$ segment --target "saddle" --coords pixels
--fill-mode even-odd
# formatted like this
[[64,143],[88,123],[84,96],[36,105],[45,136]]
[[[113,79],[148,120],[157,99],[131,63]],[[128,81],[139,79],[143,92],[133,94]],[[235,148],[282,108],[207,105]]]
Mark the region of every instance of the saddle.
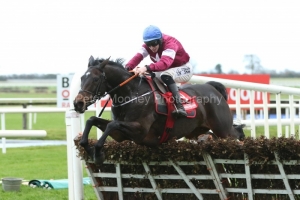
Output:
[[[146,77],[146,79],[150,86],[152,91],[153,91],[155,102],[155,109],[158,114],[166,115],[167,117],[166,123],[165,126],[164,131],[160,138],[160,143],[166,142],[169,138],[170,132],[172,131],[175,121],[175,120],[172,115],[173,110],[175,109],[174,102],[172,94],[164,84],[156,77],[152,78],[150,77]],[[187,115],[187,118],[194,118],[196,115],[196,109],[198,105],[195,99],[197,97],[191,97],[183,91],[179,90],[181,101],[183,106],[186,111]]]
[[[173,98],[172,94],[164,84],[156,77],[152,78],[150,77],[146,77],[147,80],[153,92],[155,101],[155,109],[158,114],[167,115],[175,109],[172,98]],[[196,115],[196,109],[198,106],[195,97],[191,97],[187,94],[181,90],[179,89],[180,96],[182,104],[183,105],[185,109],[187,114],[187,118],[194,118]]]

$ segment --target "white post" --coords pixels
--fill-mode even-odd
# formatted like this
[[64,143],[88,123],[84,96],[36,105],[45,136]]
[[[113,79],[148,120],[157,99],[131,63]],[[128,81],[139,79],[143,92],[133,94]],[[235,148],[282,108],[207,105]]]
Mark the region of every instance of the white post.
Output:
[[282,130],[281,115],[281,95],[282,94],[278,93],[276,95],[276,113],[277,123],[278,121],[277,126],[277,137],[282,137]]
[[289,102],[290,108],[289,106],[290,114],[290,119],[291,121],[290,126],[291,128],[290,137],[294,137],[295,135],[295,122],[294,124],[295,112],[294,101],[294,97],[293,95],[289,95]]
[[[101,105],[101,99],[99,100],[97,100],[95,104],[96,104],[96,117],[97,115],[97,118],[100,113],[102,108]],[[99,139],[102,135],[102,131],[101,130],[97,128],[97,139]]]
[[82,133],[83,133],[85,126],[86,121],[85,118],[85,114],[81,114],[83,115],[80,115],[80,119],[81,129]]
[[267,92],[263,92],[263,102],[264,118],[264,132],[265,136],[269,139],[270,138],[269,129],[269,119],[268,104],[269,103],[268,100],[268,94]]
[[72,154],[73,150],[72,148],[74,145],[73,141],[72,140],[72,134],[71,119],[71,115],[70,111],[68,111],[66,112],[65,121],[66,125],[67,149],[67,160],[68,166],[67,164],[68,170],[68,185],[69,200],[74,199],[74,187],[73,182],[74,184],[73,169],[72,165],[73,163],[73,158]]
[[[289,127],[287,124],[285,127],[285,137],[288,138],[290,136],[289,131]],[[285,118],[288,119],[289,117],[289,108],[285,108]]]
[[75,98],[80,88],[80,82],[81,84],[80,78],[83,73],[78,72],[74,74],[70,87],[70,94],[69,98],[70,106],[70,110],[66,112],[66,118],[67,140],[67,145],[68,167],[68,172],[69,194],[69,200],[84,200],[83,185],[83,176],[82,163],[79,157],[77,157],[78,152],[76,148],[75,149],[74,139],[81,131],[82,133],[81,127],[81,123],[80,116],[74,109],[73,101]]
[[79,114],[74,111],[71,110],[66,112],[66,120],[67,140],[67,144],[68,166],[68,171],[69,193],[69,200],[82,200],[84,199],[83,194],[83,183],[82,164],[80,158],[77,157],[78,153],[78,152],[74,143],[74,138],[81,132],[80,123],[80,118]]
[[[28,130],[32,130],[32,113],[29,113],[28,116]],[[32,106],[32,104],[28,104],[30,105],[27,107],[31,108]],[[32,100],[30,100],[29,103],[32,103]]]
[[[5,130],[5,113],[1,113],[1,130]],[[5,154],[6,152],[6,138],[4,137],[2,137],[2,153]]]

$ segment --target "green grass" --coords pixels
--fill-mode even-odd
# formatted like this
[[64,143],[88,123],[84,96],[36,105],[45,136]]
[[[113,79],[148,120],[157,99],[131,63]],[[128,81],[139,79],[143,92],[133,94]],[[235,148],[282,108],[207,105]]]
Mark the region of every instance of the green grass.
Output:
[[40,95],[38,95],[39,97],[34,93],[26,93],[24,94],[20,93],[22,94],[16,93],[0,93],[1,98],[56,98],[56,94],[46,93],[44,93]]
[[[66,146],[46,146],[44,147],[37,147],[15,148],[8,148],[6,154],[0,154],[0,164],[1,162],[0,178],[9,177],[16,177],[23,178],[23,180],[42,179],[66,179],[68,174],[67,169],[67,150]],[[20,192],[13,192],[0,190],[0,200],[64,200],[68,200],[68,189],[51,190],[47,190],[40,188],[32,188],[27,185],[22,185]],[[93,190],[92,185],[84,185],[84,192],[85,200],[95,200],[96,198],[95,194]],[[83,171],[84,177],[88,176],[84,168]]]
[[67,170],[66,166],[67,164],[67,160],[66,145],[60,146],[49,146],[37,147],[15,148],[8,148],[6,154],[1,154],[1,165],[10,167],[3,167],[0,173],[0,177],[19,177],[23,178],[27,180],[36,178],[51,179],[61,179],[67,177]]
[[[258,137],[263,136],[265,135],[264,132],[264,127],[260,126],[258,127],[256,127],[255,130],[256,134],[256,138],[260,138]],[[275,137],[277,137],[277,126],[269,126],[269,130],[270,138]],[[244,132],[246,136],[247,137],[251,137],[251,127],[246,127],[244,128]],[[299,125],[295,126],[295,131],[296,133],[295,137],[298,138],[299,138],[299,126],[297,126]],[[281,132],[283,137],[285,137],[285,126],[282,126],[282,130]],[[289,130],[290,132],[290,129]]]
[[[25,180],[38,179],[65,179],[68,177],[67,168],[67,147],[63,145],[64,146],[27,147],[25,148],[7,148],[6,154],[0,153],[0,178],[9,177],[19,177]],[[34,138],[17,138],[20,139],[33,139],[56,140],[66,140],[66,136],[65,113],[37,113],[37,118],[36,123],[33,123],[32,128],[34,130],[46,130],[47,136],[42,138],[38,137]],[[47,190],[40,188],[32,188],[26,185],[21,185],[21,192],[4,192],[1,185],[0,194],[0,200],[68,200],[68,189],[51,190]],[[8,130],[22,130],[23,128],[22,113],[17,113],[15,114],[5,114],[5,128]],[[1,98],[51,98],[55,98],[56,94],[51,93],[45,94],[36,94],[32,92],[27,94],[17,93],[0,93]],[[95,200],[96,198],[92,185],[84,185],[84,200]],[[96,128],[93,127],[90,134],[90,138],[96,138]],[[104,112],[102,117],[108,119],[112,118],[110,112]],[[84,114],[86,119],[95,114],[92,112],[88,112]],[[88,177],[84,168],[83,173],[84,177]],[[17,139],[15,138],[7,138],[10,139]]]

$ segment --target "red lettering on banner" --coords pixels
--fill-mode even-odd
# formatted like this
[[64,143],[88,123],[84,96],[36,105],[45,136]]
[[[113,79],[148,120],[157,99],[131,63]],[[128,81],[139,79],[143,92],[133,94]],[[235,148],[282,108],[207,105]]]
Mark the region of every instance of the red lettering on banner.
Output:
[[[269,84],[270,82],[270,75],[262,74],[256,74],[250,75],[246,74],[242,75],[236,74],[200,74],[198,75],[209,77],[225,79],[242,81],[256,83]],[[250,91],[248,90],[241,90],[240,95],[240,100],[241,104],[249,104],[250,102]],[[232,88],[227,88],[228,96],[228,104],[235,104],[236,102],[236,89]],[[256,91],[254,93],[254,103],[257,104],[262,104],[263,102],[262,92]],[[267,97],[268,98],[268,102],[270,102],[270,94],[268,94]]]
[[69,102],[62,102],[62,106],[63,108],[67,108],[71,106],[70,105]]

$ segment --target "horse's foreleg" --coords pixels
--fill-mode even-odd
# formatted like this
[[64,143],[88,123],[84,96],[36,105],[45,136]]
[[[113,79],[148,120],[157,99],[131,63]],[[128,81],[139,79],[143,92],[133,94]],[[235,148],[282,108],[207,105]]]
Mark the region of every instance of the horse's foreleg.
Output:
[[105,131],[107,125],[110,121],[92,116],[86,122],[85,129],[84,129],[82,137],[79,144],[83,147],[90,157],[92,157],[92,153],[89,147],[88,142],[88,138],[90,131],[93,125],[99,128],[100,130]]
[[124,140],[132,140],[137,143],[141,143],[145,137],[147,131],[143,129],[143,127],[137,122],[127,122],[113,121],[109,123],[108,123],[106,129],[95,145],[94,158],[95,164],[99,165],[103,163],[104,159],[104,154],[103,156],[102,148],[108,136],[110,136],[115,140],[119,142],[123,141]]

